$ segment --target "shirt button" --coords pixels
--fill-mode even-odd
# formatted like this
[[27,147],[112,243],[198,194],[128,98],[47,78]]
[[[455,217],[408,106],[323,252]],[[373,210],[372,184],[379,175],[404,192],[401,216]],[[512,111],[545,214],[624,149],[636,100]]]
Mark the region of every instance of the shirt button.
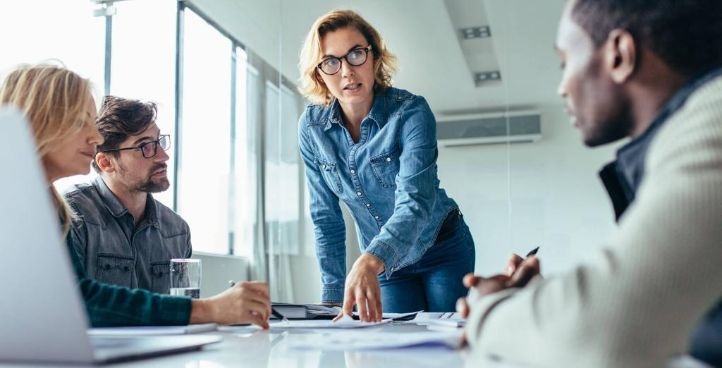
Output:
[[375,219],[379,220],[379,216],[375,216]]
[[361,196],[362,194],[360,191],[356,193],[358,196]]
[[371,205],[372,204],[368,203],[367,202],[366,207],[370,207]]
[[351,174],[355,174],[355,170],[351,170],[351,172],[350,170]]
[[388,156],[386,159],[387,162],[390,162],[391,160],[390,156],[389,158]]

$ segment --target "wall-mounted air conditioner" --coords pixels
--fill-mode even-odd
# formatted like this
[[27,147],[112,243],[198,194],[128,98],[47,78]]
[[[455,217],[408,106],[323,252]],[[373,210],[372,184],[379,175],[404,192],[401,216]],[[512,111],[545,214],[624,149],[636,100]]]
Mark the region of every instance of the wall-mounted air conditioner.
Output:
[[472,145],[534,142],[541,139],[541,114],[537,111],[514,111],[508,112],[456,115],[437,118],[437,138],[439,144],[446,147]]

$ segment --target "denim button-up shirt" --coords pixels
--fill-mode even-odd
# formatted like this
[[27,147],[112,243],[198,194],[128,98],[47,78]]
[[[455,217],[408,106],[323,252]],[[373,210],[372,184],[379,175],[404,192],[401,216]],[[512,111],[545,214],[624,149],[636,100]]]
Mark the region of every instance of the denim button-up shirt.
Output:
[[110,190],[99,175],[90,183],[80,184],[64,195],[78,217],[73,222],[71,235],[78,254],[88,276],[101,282],[132,288],[141,288],[160,293],[169,293],[169,285],[170,258],[190,258],[192,251],[189,226],[181,217],[148,194],[144,219],[135,226],[133,217]]
[[419,260],[432,244],[447,214],[458,206],[439,186],[436,161],[438,155],[435,118],[424,98],[396,88],[390,88],[376,93],[372,107],[367,117],[362,121],[360,139],[356,144],[341,119],[341,108],[335,99],[329,106],[310,105],[299,119],[299,146],[305,165],[310,197],[310,211],[314,226],[317,256],[320,264],[323,285],[322,300],[328,302],[337,302],[343,300],[345,276],[345,227],[339,205],[339,198],[347,205],[355,220],[361,251],[372,254],[384,261],[386,277],[390,277],[394,272]]

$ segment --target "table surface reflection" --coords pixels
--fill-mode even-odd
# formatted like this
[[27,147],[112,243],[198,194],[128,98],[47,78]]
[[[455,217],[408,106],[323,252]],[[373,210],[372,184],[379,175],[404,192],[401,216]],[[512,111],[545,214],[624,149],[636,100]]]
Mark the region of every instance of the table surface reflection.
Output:
[[[295,329],[263,331],[255,327],[224,327],[222,331],[206,333],[223,337],[223,341],[205,347],[199,351],[171,355],[110,365],[114,367],[153,368],[175,367],[196,368],[246,367],[253,368],[362,368],[439,367],[446,368],[482,366],[486,368],[524,368],[517,365],[475,356],[466,349],[453,350],[445,347],[421,347],[397,349],[357,351],[353,350],[332,350],[316,349],[300,350],[289,347],[289,343],[320,331]],[[406,323],[394,323],[387,325],[365,328],[364,331],[411,333],[427,330],[427,327]],[[668,367],[681,368],[696,368],[705,366],[686,357],[673,362]],[[48,367],[57,365],[14,365],[0,364],[0,367]]]
[[[305,335],[316,332],[312,330],[300,330],[296,329],[263,331],[253,327],[235,327],[230,331],[212,333],[224,337],[223,341],[206,347],[201,351],[168,356],[119,364],[113,366],[144,367],[162,368],[167,367],[203,368],[216,368],[234,366],[242,367],[287,368],[309,368],[344,367],[348,368],[375,367],[463,367],[466,351],[462,350],[453,350],[442,347],[432,347],[367,351],[332,351],[319,349],[309,350],[301,350],[289,348],[289,342],[301,338]],[[426,327],[409,324],[393,324],[391,325],[365,328],[368,330],[409,333],[426,330]]]

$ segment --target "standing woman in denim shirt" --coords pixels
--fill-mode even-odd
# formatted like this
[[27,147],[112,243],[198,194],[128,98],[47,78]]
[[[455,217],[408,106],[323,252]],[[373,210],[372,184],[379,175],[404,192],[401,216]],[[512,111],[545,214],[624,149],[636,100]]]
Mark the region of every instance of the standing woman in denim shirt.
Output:
[[[355,304],[363,321],[379,321],[382,312],[435,311],[454,311],[456,299],[467,293],[461,281],[464,275],[474,270],[475,251],[472,238],[457,205],[439,186],[436,163],[437,151],[435,118],[424,98],[390,86],[391,76],[395,68],[395,58],[387,49],[377,31],[354,11],[332,11],[319,18],[311,28],[300,55],[301,91],[313,104],[307,107],[299,121],[299,142],[310,192],[310,210],[315,229],[316,247],[323,281],[322,302],[332,304],[343,304],[343,314],[350,314]],[[345,226],[338,200],[343,200],[350,210],[355,221],[362,253],[346,276],[345,253]]]

